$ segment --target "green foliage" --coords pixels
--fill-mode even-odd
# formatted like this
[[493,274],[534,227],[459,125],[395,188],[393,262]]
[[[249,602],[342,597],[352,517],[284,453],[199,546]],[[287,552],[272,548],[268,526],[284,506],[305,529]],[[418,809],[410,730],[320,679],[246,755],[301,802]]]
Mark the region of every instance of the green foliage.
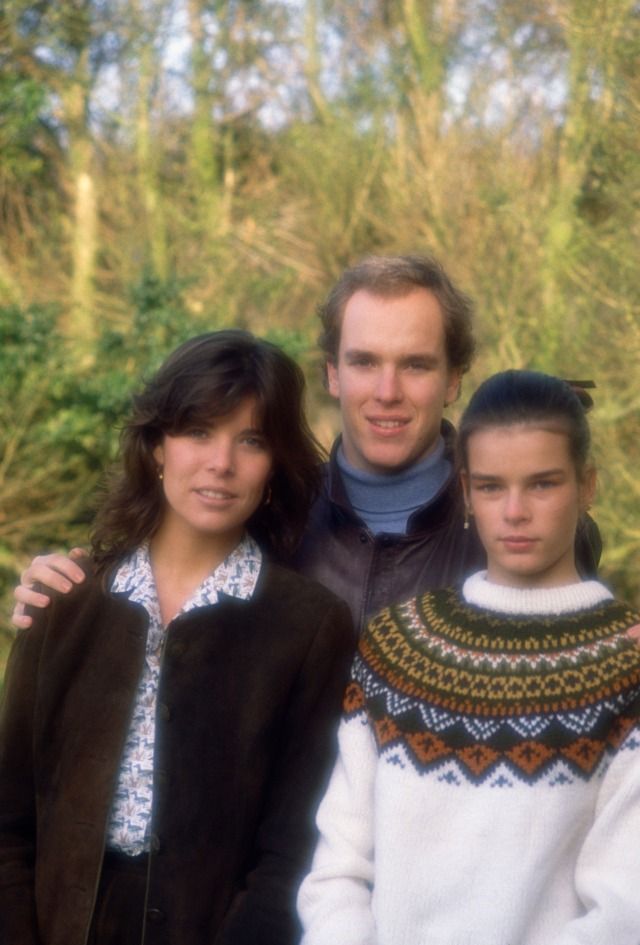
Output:
[[86,400],[76,409],[74,402],[76,395],[85,398],[85,389],[79,375],[69,372],[63,340],[56,326],[57,310],[33,305],[24,310],[13,307],[0,309],[0,369],[4,395],[0,401],[0,583],[0,594],[14,584],[22,559],[21,554],[65,542],[83,535],[89,500],[96,481],[97,458],[92,455],[91,441],[95,438],[95,417],[87,417]]
[[36,140],[39,124],[39,118],[46,99],[46,90],[41,84],[31,78],[17,76],[7,71],[0,70],[0,152],[2,156],[0,167],[0,174],[13,184],[27,181],[31,175],[38,173],[43,168],[43,156],[37,149]]

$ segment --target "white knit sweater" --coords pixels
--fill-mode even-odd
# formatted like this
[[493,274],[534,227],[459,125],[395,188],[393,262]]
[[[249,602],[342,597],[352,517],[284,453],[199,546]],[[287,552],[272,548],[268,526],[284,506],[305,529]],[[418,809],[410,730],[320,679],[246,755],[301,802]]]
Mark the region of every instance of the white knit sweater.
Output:
[[305,931],[302,945],[640,945],[640,648],[625,634],[640,618],[595,581],[559,589],[527,591],[491,586],[481,573],[465,582],[462,599],[455,591],[437,591],[384,612],[369,625],[356,658],[339,733],[339,756],[318,816],[320,836],[311,871],[302,884],[297,903]]

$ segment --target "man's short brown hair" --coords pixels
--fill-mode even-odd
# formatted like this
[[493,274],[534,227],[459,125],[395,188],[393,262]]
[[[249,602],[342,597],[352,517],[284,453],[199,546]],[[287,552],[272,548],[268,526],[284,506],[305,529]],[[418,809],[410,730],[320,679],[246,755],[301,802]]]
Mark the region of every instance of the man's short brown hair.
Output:
[[475,352],[475,342],[472,329],[473,304],[470,298],[454,285],[439,262],[432,257],[421,255],[378,256],[370,255],[344,271],[318,310],[322,328],[318,342],[328,362],[337,361],[343,313],[348,302],[358,290],[366,290],[375,295],[388,298],[400,297],[417,288],[424,288],[432,292],[440,304],[444,319],[445,345],[449,368],[464,374],[469,368]]

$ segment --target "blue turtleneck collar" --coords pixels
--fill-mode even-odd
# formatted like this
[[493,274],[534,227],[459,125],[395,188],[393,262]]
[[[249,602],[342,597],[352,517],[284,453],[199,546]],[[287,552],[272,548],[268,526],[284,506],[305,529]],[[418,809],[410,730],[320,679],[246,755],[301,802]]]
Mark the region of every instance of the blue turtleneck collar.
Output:
[[348,498],[354,510],[365,523],[372,533],[405,533],[408,520],[411,514],[426,504],[439,492],[451,474],[451,463],[445,456],[445,441],[440,437],[435,449],[425,458],[397,472],[386,474],[373,473],[357,469],[350,464],[345,457],[342,445],[338,448],[336,459]]

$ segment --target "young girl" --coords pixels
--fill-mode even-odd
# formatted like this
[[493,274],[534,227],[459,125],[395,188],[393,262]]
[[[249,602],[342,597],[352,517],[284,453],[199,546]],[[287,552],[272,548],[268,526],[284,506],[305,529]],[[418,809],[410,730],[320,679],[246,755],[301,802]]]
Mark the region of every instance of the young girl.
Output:
[[638,945],[640,935],[640,651],[629,634],[640,617],[595,580],[580,581],[575,564],[574,531],[594,495],[594,472],[588,460],[589,430],[580,400],[565,381],[534,372],[509,371],[487,380],[471,400],[460,426],[459,445],[466,502],[488,556],[487,570],[470,576],[459,590],[436,591],[384,611],[371,621],[355,659],[340,729],[340,754],[317,818],[321,834],[311,871],[301,887],[298,903],[305,930],[304,945],[582,945]]
[[0,942],[15,945],[279,945],[296,942],[295,891],[312,845],[314,797],[324,777],[354,642],[348,608],[325,589],[274,564],[266,552],[288,552],[302,531],[316,482],[318,458],[302,409],[303,381],[299,368],[277,348],[244,332],[225,331],[194,338],[175,351],[137,399],[124,433],[121,471],[104,501],[93,536],[93,575],[36,616],[33,627],[18,634],[8,667],[0,729]]

